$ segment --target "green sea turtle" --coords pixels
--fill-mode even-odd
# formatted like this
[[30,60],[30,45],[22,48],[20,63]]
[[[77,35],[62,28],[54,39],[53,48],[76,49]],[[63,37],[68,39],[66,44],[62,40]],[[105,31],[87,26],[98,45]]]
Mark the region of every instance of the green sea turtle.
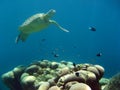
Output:
[[15,41],[17,43],[21,40],[23,42],[26,40],[29,35],[35,32],[38,32],[44,29],[45,27],[46,29],[49,25],[53,24],[60,28],[62,30],[66,32],[70,32],[69,31],[59,25],[56,21],[52,20],[49,19],[54,15],[56,11],[52,9],[50,10],[46,13],[39,13],[34,15],[29,18],[19,27],[20,33],[17,37]]

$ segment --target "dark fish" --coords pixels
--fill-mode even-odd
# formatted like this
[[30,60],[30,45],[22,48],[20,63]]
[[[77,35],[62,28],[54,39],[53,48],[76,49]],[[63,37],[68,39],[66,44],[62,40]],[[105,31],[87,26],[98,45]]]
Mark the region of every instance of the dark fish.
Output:
[[59,54],[54,54],[54,57],[59,57]]
[[91,27],[91,25],[88,29],[92,31],[96,31],[96,28],[95,27]]
[[73,66],[76,67],[76,65],[73,61]]
[[100,53],[97,53],[96,56],[98,57],[102,56],[102,55],[101,51]]
[[75,74],[78,78],[79,76],[79,72],[76,72]]

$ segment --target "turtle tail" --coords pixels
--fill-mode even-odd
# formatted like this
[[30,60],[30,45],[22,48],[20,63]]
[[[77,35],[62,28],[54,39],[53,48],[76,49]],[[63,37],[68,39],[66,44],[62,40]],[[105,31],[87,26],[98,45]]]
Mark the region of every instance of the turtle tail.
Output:
[[29,35],[30,34],[24,33],[21,32],[16,38],[15,41],[15,43],[17,43],[21,40],[23,42],[25,42],[27,38]]

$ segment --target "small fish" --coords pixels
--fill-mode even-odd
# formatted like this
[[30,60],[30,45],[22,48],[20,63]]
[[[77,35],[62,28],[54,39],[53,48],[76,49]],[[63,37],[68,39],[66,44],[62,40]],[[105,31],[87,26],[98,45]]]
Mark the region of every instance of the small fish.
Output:
[[73,61],[73,66],[76,67],[76,65]]
[[96,28],[91,26],[88,28],[88,29],[92,31],[96,31]]
[[54,57],[59,57],[59,54],[54,54]]
[[78,78],[79,76],[79,72],[75,72],[75,74]]
[[101,51],[100,53],[97,53],[96,56],[98,57],[102,56],[102,55]]

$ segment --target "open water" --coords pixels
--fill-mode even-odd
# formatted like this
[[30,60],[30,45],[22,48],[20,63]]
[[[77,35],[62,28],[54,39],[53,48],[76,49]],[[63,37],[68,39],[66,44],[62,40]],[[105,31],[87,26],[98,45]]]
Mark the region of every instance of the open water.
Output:
[[[102,65],[105,69],[105,73],[104,77],[108,77],[108,78],[112,76],[120,71],[120,0],[1,0],[0,3],[0,75],[11,70],[15,67],[22,64],[23,65],[27,65],[31,63],[32,62],[43,59],[47,59],[53,61],[62,61],[60,60],[71,61],[77,63],[86,63],[97,64]],[[37,13],[45,13],[51,9],[55,9],[56,10],[56,14],[50,19],[52,19],[56,21],[63,27],[69,30],[71,32],[67,33],[62,31],[54,25],[51,25],[47,28],[40,32],[31,34],[26,41],[27,42],[20,42],[17,44],[15,43],[15,39],[19,32],[18,28],[27,18]],[[0,90],[9,90],[2,84],[4,83],[0,82]],[[93,31],[89,29],[89,27],[94,27],[97,31]],[[99,56],[95,56],[100,53],[100,54],[103,54]]]

